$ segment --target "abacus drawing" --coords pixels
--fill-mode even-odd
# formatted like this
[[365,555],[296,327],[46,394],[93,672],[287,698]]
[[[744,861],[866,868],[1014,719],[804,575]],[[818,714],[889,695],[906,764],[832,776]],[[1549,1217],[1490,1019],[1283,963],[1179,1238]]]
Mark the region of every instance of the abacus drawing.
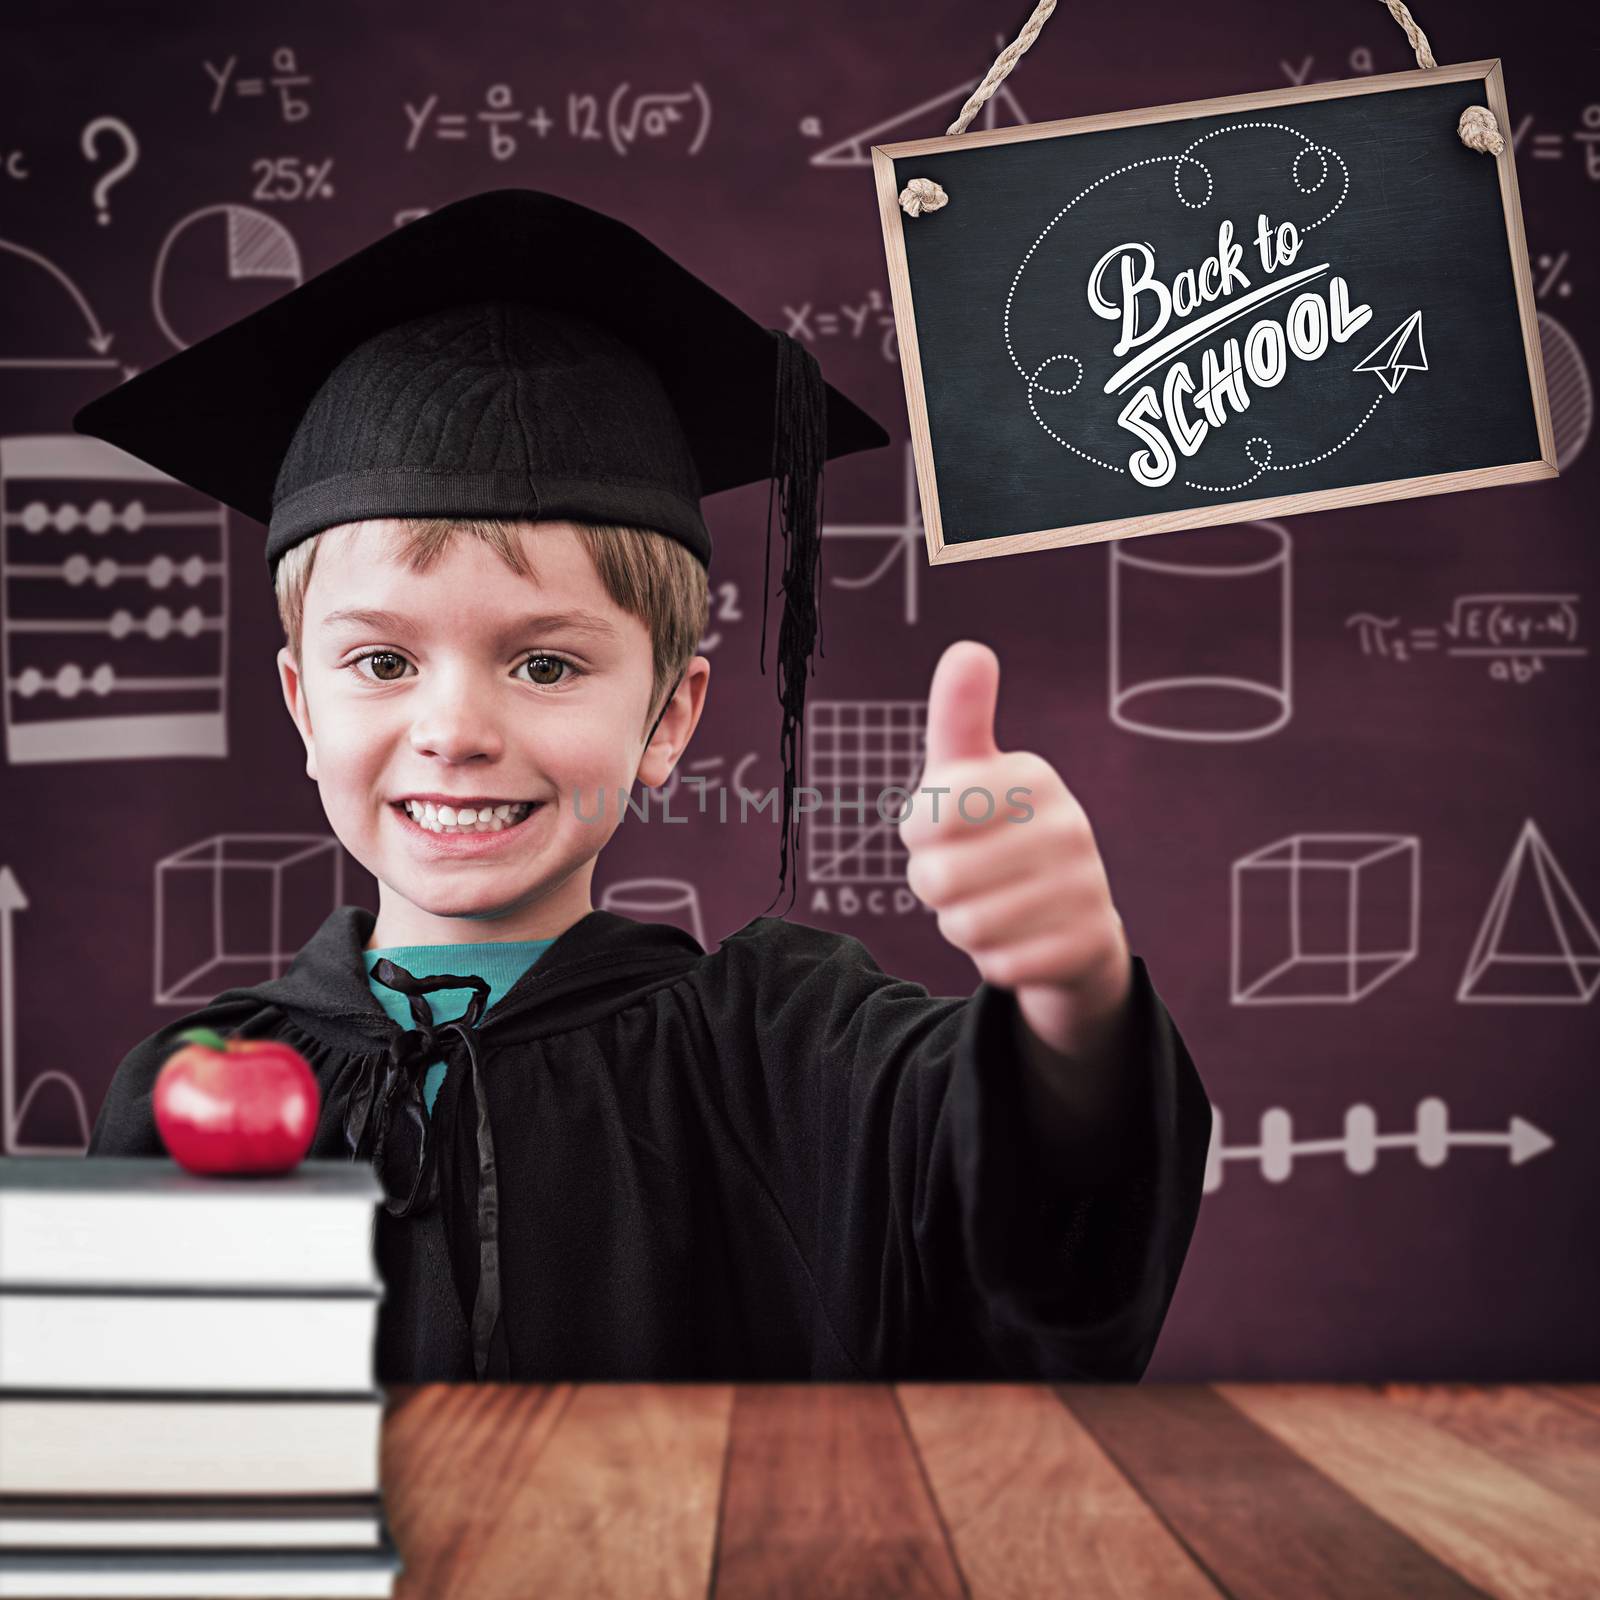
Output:
[[11,764],[226,756],[227,590],[226,511],[215,502],[106,443],[75,434],[0,437],[0,638],[6,754]]

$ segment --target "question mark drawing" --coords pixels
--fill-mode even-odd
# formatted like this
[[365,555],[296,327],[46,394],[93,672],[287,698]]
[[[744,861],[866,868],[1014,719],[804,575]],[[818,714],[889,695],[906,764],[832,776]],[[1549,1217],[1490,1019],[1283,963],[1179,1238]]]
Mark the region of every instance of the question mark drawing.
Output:
[[96,142],[102,133],[112,134],[124,142],[125,152],[121,161],[100,177],[93,190],[93,199],[97,209],[97,222],[107,226],[111,220],[107,199],[112,186],[133,169],[137,162],[139,150],[138,141],[130,128],[119,119],[107,116],[95,119],[84,128],[80,144],[86,160],[93,161],[97,159]]

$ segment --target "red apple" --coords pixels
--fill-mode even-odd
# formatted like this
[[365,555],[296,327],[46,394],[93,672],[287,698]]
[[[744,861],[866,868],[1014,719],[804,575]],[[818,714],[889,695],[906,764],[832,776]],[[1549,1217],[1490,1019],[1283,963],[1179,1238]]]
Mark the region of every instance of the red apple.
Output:
[[320,1111],[320,1092],[310,1066],[302,1055],[281,1040],[226,1038],[209,1029],[196,1028],[177,1036],[187,1042],[170,1056],[158,1073],[152,1097],[155,1122],[167,1150],[181,1167],[195,1174],[224,1173],[282,1174],[298,1164],[311,1144]]

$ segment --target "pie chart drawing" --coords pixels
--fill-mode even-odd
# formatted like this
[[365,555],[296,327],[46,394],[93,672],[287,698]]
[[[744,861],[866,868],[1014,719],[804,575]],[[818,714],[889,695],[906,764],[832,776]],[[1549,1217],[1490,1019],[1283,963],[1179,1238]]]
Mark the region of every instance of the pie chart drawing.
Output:
[[1558,470],[1565,470],[1583,450],[1591,433],[1594,411],[1593,389],[1585,360],[1575,341],[1565,327],[1548,314],[1541,311],[1538,316],[1541,350],[1552,422],[1556,442]]
[[[258,308],[259,298],[240,304],[232,293],[219,296],[212,286],[220,279],[227,284],[251,280],[267,280],[272,300],[302,282],[303,272],[298,243],[278,219],[253,208],[232,204],[203,207],[178,221],[161,244],[152,278],[152,312],[157,325],[175,349],[186,349],[193,338],[200,338]],[[180,331],[168,313],[169,306],[183,310],[199,304],[207,308],[207,327]]]

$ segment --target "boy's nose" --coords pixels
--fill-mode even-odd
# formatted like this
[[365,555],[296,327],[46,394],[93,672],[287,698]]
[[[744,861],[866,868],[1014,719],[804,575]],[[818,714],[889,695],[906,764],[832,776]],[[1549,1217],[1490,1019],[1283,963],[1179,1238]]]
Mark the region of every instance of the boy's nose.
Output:
[[483,696],[461,694],[437,698],[419,711],[411,727],[411,743],[416,751],[455,761],[465,760],[479,754],[498,755],[503,748],[504,738],[494,714],[485,704]]

